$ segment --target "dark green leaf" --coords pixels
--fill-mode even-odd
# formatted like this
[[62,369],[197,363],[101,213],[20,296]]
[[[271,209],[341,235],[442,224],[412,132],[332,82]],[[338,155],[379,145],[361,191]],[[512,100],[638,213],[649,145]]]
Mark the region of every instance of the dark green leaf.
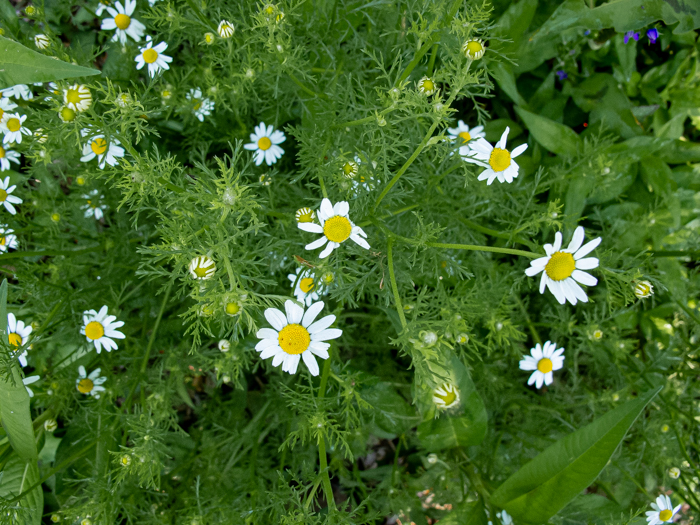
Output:
[[491,500],[493,504],[503,508],[517,521],[540,524],[546,522],[594,481],[606,465],[636,419],[661,389],[659,387],[610,411],[592,423],[558,441],[537,456],[509,478],[493,494]]
[[361,395],[362,399],[371,405],[372,408],[365,410],[378,429],[388,435],[398,435],[403,433],[415,425],[418,421],[415,410],[403,397],[399,395],[393,387],[387,383],[382,382],[362,390]]
[[673,164],[683,164],[687,162],[700,162],[700,143],[676,140],[661,150],[659,154],[659,158],[668,163]]
[[[11,499],[21,494],[40,481],[40,475],[36,460],[27,461],[13,454],[6,464],[0,479],[0,498]],[[9,519],[10,523],[22,523],[28,525],[40,525],[43,512],[43,491],[41,486],[37,486],[17,502],[12,505],[12,510],[6,511],[14,514],[15,520]]]
[[440,519],[440,525],[487,525],[489,521],[485,511],[484,505],[482,500],[476,501],[462,502],[451,512],[444,518]]
[[4,23],[5,26],[11,29],[13,33],[17,33],[19,29],[19,21],[15,11],[15,9],[9,0],[0,0],[0,18]]
[[525,106],[528,104],[518,91],[513,72],[510,67],[502,62],[498,62],[493,68],[491,72],[494,78],[502,90],[517,104],[521,106]]
[[0,85],[0,89],[19,84],[29,84],[37,82],[46,82],[69,78],[90,76],[102,74],[99,70],[84,67],[68,63],[43,55],[7,38],[0,37]]
[[530,132],[539,143],[548,150],[559,155],[574,155],[579,149],[582,143],[581,139],[576,132],[567,126],[554,121],[531,112],[527,111],[520,107],[516,107],[515,110],[522,119]]
[[675,191],[677,185],[673,179],[673,175],[669,166],[662,160],[655,156],[650,156],[643,159],[640,163],[642,179],[646,185],[650,193],[657,193],[665,196]]

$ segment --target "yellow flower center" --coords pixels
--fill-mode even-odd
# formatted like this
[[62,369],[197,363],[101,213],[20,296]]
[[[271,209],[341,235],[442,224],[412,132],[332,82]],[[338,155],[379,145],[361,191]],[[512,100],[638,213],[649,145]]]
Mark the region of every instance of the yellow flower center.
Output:
[[68,107],[63,106],[65,107],[62,107],[60,113],[61,119],[65,122],[69,122],[75,119],[75,111]]
[[561,281],[571,276],[571,275],[576,268],[573,255],[567,252],[556,252],[551,256],[549,261],[545,267],[545,271],[549,278],[555,281]]
[[279,333],[278,340],[281,348],[288,354],[295,355],[303,353],[308,347],[310,343],[310,334],[304,327],[298,324],[289,324],[282,329]]
[[207,275],[208,269],[201,266],[197,266],[194,270],[194,272],[197,276],[199,279],[203,278]]
[[539,371],[544,374],[551,372],[553,368],[553,365],[551,359],[547,358],[543,358],[538,361],[537,367],[538,371]]
[[0,202],[4,202],[7,198],[8,194],[5,189],[0,189]]
[[86,394],[90,393],[93,389],[94,388],[94,384],[92,380],[87,378],[85,378],[80,380],[77,386],[78,391],[82,393],[82,394]]
[[469,132],[463,131],[464,132],[460,132],[458,136],[462,138],[465,143],[470,141],[471,140],[471,136]]
[[346,162],[342,168],[345,175],[346,176],[354,175],[357,171],[357,166],[355,163],[351,162]]
[[104,328],[102,324],[96,321],[92,321],[87,324],[85,331],[85,336],[94,341],[103,337],[104,333]]
[[444,395],[438,392],[433,393],[436,397],[442,400],[446,406],[450,406],[456,401],[457,395],[453,388],[448,386],[449,385],[443,385],[442,390],[446,391]]
[[511,163],[511,157],[509,151],[499,148],[494,148],[489,159],[489,163],[491,167],[495,172],[499,172],[503,171],[509,167]]
[[85,178],[81,176],[78,176],[76,179],[76,183],[79,185],[84,185],[85,183]]
[[264,9],[264,13],[269,16],[269,15],[273,15],[275,11],[274,6],[270,5],[267,5]]
[[22,338],[19,334],[15,333],[9,333],[8,336],[9,344],[15,347],[15,348],[19,348],[20,347],[22,342]]
[[225,310],[228,315],[233,315],[237,314],[240,310],[240,306],[235,302],[230,302],[225,305]]
[[301,290],[305,293],[309,293],[315,287],[313,278],[307,277],[306,278],[302,278],[299,283],[299,286]]
[[194,110],[196,111],[200,109],[202,104],[201,100],[199,99],[194,99],[195,104],[194,105]]
[[258,140],[258,148],[264,151],[268,150],[271,146],[272,145],[271,140],[267,137],[263,137]]
[[6,238],[7,237],[4,236],[0,237],[0,245],[2,245],[2,246],[6,245]]
[[19,119],[17,118],[10,118],[7,123],[7,127],[10,132],[17,132],[21,127],[21,123]]
[[106,141],[102,138],[97,138],[91,142],[91,147],[92,151],[97,155],[101,155],[105,153],[107,146]]
[[67,102],[72,104],[76,104],[80,103],[82,99],[81,94],[80,94],[78,89],[74,89],[70,88],[72,89],[68,89],[66,93],[66,97],[65,97]]
[[426,79],[421,82],[421,87],[425,92],[429,92],[434,90],[435,86],[432,80],[428,79]]
[[131,20],[129,16],[124,14],[118,14],[115,18],[114,20],[116,25],[119,29],[124,30],[128,28],[130,24]]
[[475,40],[472,40],[467,43],[466,47],[467,49],[467,53],[472,56],[474,56],[479,53],[483,51],[484,47],[481,43]]
[[669,521],[672,517],[673,515],[672,510],[665,509],[667,510],[661,510],[659,514],[659,518],[663,521]]
[[206,33],[205,36],[205,41],[207,44],[211,44],[214,40],[214,36],[213,33]]
[[1,120],[4,114],[4,111],[1,107],[0,109],[0,120]]
[[307,223],[312,222],[313,218],[313,211],[309,209],[307,209],[307,211],[300,212],[298,215],[298,219],[297,219],[299,223]]
[[[0,145],[0,158],[4,158],[6,155],[6,150],[2,147]],[[0,117],[1,119],[1,114]]]
[[153,63],[157,60],[158,56],[158,52],[156,51],[152,48],[147,48],[143,53],[143,58],[145,62],[149,64]]
[[331,242],[341,243],[349,237],[351,233],[352,227],[349,220],[347,218],[340,216],[334,216],[327,220],[324,225],[324,234]]

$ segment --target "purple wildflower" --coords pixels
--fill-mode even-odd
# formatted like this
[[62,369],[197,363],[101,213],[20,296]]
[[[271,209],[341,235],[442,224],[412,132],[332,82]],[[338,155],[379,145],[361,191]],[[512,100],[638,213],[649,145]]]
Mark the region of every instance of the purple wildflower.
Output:
[[638,41],[640,36],[641,35],[637,32],[633,31],[629,31],[625,34],[624,41],[625,45],[629,42],[630,38],[632,38],[636,41]]
[[647,30],[646,34],[651,44],[655,44],[656,43],[659,36],[659,32],[656,28],[652,28],[648,30]]
[[562,70],[558,70],[560,71],[556,71],[556,75],[557,75],[560,81],[562,81],[569,77],[568,76],[566,72]]
[[584,33],[585,37],[586,36],[590,35],[591,31],[590,30],[586,30]]

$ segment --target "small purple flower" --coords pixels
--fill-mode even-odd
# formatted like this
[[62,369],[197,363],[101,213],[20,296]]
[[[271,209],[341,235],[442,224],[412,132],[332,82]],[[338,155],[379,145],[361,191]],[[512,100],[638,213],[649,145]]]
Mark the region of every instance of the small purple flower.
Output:
[[586,36],[590,35],[591,31],[590,30],[586,30],[584,33],[585,37]]
[[647,30],[646,34],[651,44],[655,44],[656,43],[659,36],[659,32],[656,28],[652,28],[648,30]]
[[557,75],[560,81],[562,81],[569,77],[568,76],[566,72],[562,70],[558,70],[560,71],[556,71],[556,75]]
[[632,38],[636,41],[638,41],[640,36],[641,35],[637,32],[633,31],[629,31],[625,34],[624,41],[625,45],[629,42],[630,38]]

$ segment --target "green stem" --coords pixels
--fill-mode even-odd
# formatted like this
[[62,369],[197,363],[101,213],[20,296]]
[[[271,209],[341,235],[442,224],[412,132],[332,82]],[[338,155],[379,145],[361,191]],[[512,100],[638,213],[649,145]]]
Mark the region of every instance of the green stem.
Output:
[[[332,487],[329,476],[325,444],[325,432],[318,435],[319,465],[323,481],[324,492],[329,508],[335,509],[335,504]],[[325,360],[320,384],[318,394],[318,399],[321,400],[325,398],[325,393],[331,366],[331,355],[332,345],[329,349],[329,357]]]
[[[331,125],[331,129],[336,129],[348,127],[352,127],[370,123],[377,120],[377,115],[372,115],[358,120]],[[379,115],[383,116],[398,108],[392,106],[379,112]]]
[[233,292],[234,286],[234,275],[231,263],[228,257],[224,255],[224,261],[230,282],[229,290]]
[[432,47],[432,51],[431,56],[429,60],[427,74],[429,77],[432,76],[435,63],[437,54],[438,46],[437,42]]
[[[409,206],[404,207],[397,210],[391,211],[386,214],[378,218],[380,219],[384,219],[392,217],[420,206],[420,204],[414,204]],[[357,226],[364,227],[369,225],[373,223],[371,220],[367,220],[357,224],[359,225]]]
[[168,286],[165,293],[163,300],[148,343],[144,357],[142,362],[140,371],[141,375],[145,374],[148,362],[153,345],[156,337],[157,331],[165,309],[173,283],[171,282]]
[[102,244],[94,247],[75,250],[56,250],[34,251],[18,251],[10,253],[7,253],[0,255],[0,260],[39,256],[65,256],[78,255],[98,251],[105,248]]
[[427,246],[439,248],[455,249],[501,253],[516,255],[527,257],[533,259],[542,257],[543,255],[528,251],[505,248],[485,246],[458,244],[436,243],[426,243]]
[[206,17],[198,7],[193,0],[186,0],[187,3],[196,15],[205,26],[209,28],[213,29],[214,32],[217,32],[217,27],[213,25],[211,21]]
[[303,91],[312,96],[327,99],[329,98],[326,94],[317,92],[312,90],[305,85],[290,72],[288,74],[291,80]]
[[393,260],[393,253],[392,251],[394,238],[390,238],[388,242],[388,250],[387,254],[389,271],[390,281],[391,284],[395,302],[395,306],[397,310],[403,329],[406,330],[407,326],[402,304],[399,294],[394,271]]

